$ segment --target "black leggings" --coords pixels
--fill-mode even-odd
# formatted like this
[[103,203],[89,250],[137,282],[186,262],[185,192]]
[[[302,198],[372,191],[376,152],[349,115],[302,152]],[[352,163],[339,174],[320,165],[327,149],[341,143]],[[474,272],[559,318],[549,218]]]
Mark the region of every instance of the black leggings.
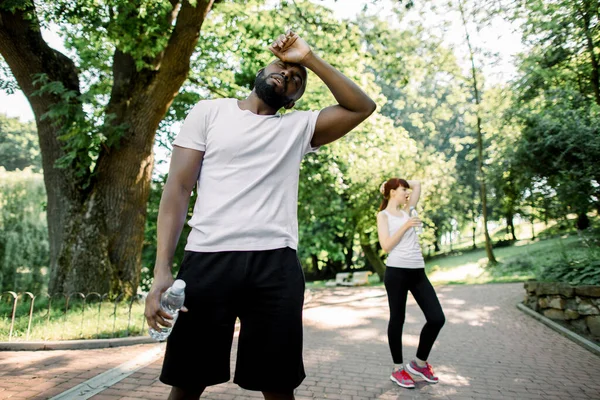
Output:
[[388,327],[388,338],[394,364],[403,364],[402,341],[403,325],[405,320],[407,296],[409,290],[410,291],[426,317],[426,323],[421,331],[419,344],[416,356],[421,360],[427,360],[434,343],[445,321],[445,317],[436,294],[425,273],[424,268],[413,269],[392,267],[387,267],[385,274],[385,285],[388,297],[390,312],[390,319]]

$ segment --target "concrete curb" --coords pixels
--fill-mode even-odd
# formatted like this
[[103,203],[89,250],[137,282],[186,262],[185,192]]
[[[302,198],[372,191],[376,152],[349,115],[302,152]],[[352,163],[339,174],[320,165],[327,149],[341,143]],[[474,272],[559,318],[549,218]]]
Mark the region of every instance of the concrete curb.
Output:
[[136,336],[134,337],[103,339],[81,340],[49,341],[41,342],[0,342],[0,351],[25,351],[48,350],[73,350],[92,349],[107,348],[123,346],[143,344],[158,343],[148,336]]
[[529,308],[521,303],[518,303],[516,307],[526,314],[538,320],[552,329],[576,343],[590,351],[600,357],[600,346],[574,332],[566,328]]

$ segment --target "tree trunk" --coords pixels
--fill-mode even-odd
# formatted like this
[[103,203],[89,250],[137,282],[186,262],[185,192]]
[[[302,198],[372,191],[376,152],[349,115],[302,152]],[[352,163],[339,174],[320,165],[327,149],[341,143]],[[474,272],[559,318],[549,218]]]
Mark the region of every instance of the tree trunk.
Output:
[[590,225],[590,221],[588,216],[586,212],[579,212],[577,218],[576,226],[578,230],[583,230],[587,229]]
[[379,277],[380,281],[384,283],[385,271],[386,266],[383,262],[371,245],[367,243],[361,243],[361,247],[367,259],[372,266]]
[[[132,57],[116,49],[113,60],[113,85],[110,100],[106,110],[106,132],[117,126],[127,127],[122,138],[111,148],[105,147],[101,150],[93,171],[73,165],[62,168],[56,168],[56,161],[65,154],[63,143],[58,140],[61,126],[54,120],[41,118],[54,106],[62,106],[64,101],[56,95],[47,94],[35,95],[34,76],[45,73],[49,82],[59,82],[68,90],[80,93],[77,72],[74,63],[64,55],[48,46],[42,37],[33,4],[13,13],[0,7],[0,51],[29,101],[36,116],[48,202],[47,210],[50,245],[50,273],[49,292],[54,293],[90,292],[135,294],[138,286],[141,266],[141,253],[152,169],[154,136],[160,122],[187,76],[190,58],[197,42],[201,25],[214,0],[197,0],[195,7],[185,1],[179,13],[178,1],[171,2],[174,6],[173,17],[177,19],[166,48],[154,59],[154,66],[138,70]],[[74,109],[82,109],[74,98]]]
[[344,246],[345,264],[345,265],[347,269],[351,269],[353,266],[353,241],[354,235],[352,231],[352,234],[348,235],[348,238]]
[[481,123],[479,116],[477,116],[477,130],[478,152],[478,162],[479,166],[478,169],[480,180],[482,211],[485,242],[486,252],[488,259],[488,263],[493,264],[498,264],[493,252],[492,244],[487,225],[488,220],[487,201],[487,194],[485,178],[483,168],[483,159]]
[[[591,21],[593,13],[588,9],[580,9],[580,13],[584,24],[584,29],[586,40],[586,45],[590,59],[591,69],[590,83],[591,83],[594,93],[594,97],[596,104],[600,105],[600,65],[596,54],[597,52],[594,40],[594,34],[590,29]],[[587,2],[583,2],[584,8]]]
[[474,53],[471,44],[465,15],[462,0],[459,0],[459,7],[465,32],[465,36],[469,51],[471,64],[472,80],[473,87],[476,106],[476,122],[477,138],[478,160],[478,175],[480,183],[480,194],[481,200],[486,253],[488,258],[488,263],[496,265],[497,261],[493,252],[492,244],[487,225],[488,220],[487,203],[487,193],[485,175],[483,168],[483,143],[481,123],[480,112],[480,106],[481,102],[479,92],[477,80],[477,74],[475,66]]
[[313,274],[317,275],[319,271],[318,258],[315,254],[311,254],[311,263],[313,270]]
[[509,212],[506,217],[507,221],[507,228],[508,232],[511,236],[512,241],[513,240],[517,240],[515,233],[514,220],[514,216],[512,212]]
[[436,225],[434,228],[434,241],[433,243],[434,247],[434,251],[435,253],[440,252],[439,239],[439,229]]

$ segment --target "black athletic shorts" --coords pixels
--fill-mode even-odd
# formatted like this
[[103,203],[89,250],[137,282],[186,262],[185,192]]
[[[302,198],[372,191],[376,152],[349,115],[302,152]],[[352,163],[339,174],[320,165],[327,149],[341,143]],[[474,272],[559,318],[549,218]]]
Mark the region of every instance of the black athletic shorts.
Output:
[[188,312],[181,312],[168,340],[160,381],[169,385],[192,391],[208,386],[226,382],[230,379],[230,355],[237,316],[241,322],[234,382],[244,389],[271,392],[287,392],[299,386],[305,377],[302,355],[303,338],[302,315],[304,296],[304,276],[295,250],[287,248],[262,251],[240,251],[204,253],[186,252],[178,276],[186,282],[185,302]]

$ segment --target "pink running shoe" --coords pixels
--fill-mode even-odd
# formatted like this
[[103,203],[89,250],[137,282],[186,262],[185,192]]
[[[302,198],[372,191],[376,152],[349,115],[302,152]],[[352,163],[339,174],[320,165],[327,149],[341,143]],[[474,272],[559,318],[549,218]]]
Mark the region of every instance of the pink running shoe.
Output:
[[434,372],[430,364],[426,363],[425,367],[419,367],[414,360],[405,366],[411,374],[418,376],[422,378],[426,381],[430,383],[436,383],[440,380],[434,374]]
[[403,369],[401,370],[397,370],[392,373],[390,377],[391,380],[400,386],[405,388],[409,388],[410,389],[415,388],[415,384],[414,381],[410,375]]

